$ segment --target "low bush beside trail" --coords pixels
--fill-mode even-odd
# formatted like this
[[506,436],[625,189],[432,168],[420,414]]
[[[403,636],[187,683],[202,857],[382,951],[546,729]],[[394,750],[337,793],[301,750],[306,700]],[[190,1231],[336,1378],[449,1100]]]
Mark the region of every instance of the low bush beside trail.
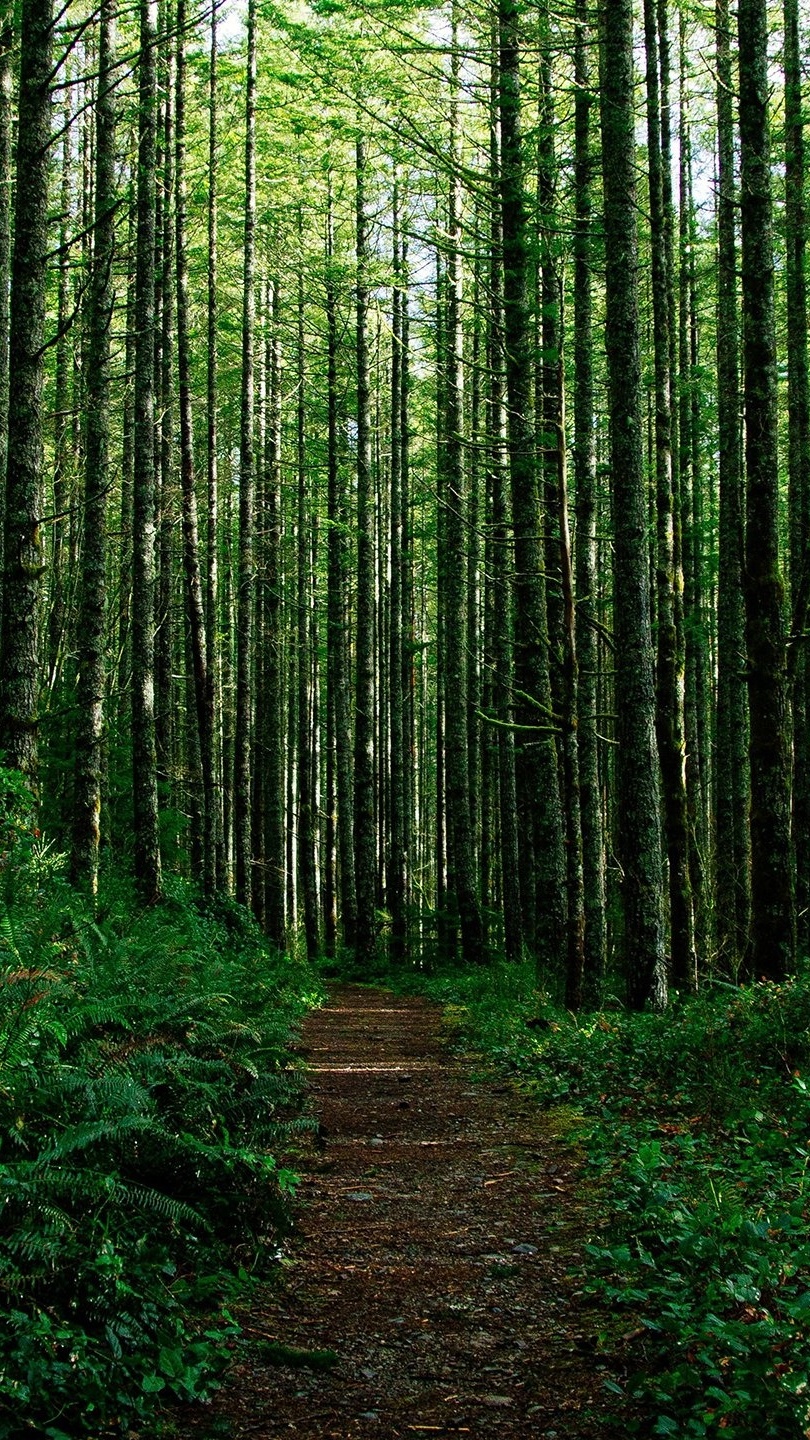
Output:
[[[430,994],[444,1001],[463,1041],[509,1072],[545,1106],[565,1106],[582,1142],[606,1225],[589,1246],[585,1282],[629,1339],[626,1391],[642,1419],[629,1424],[628,1433],[680,1437],[733,1437],[737,1440],[800,1440],[810,1433],[810,1106],[810,982],[805,975],[781,985],[707,983],[699,997],[676,1003],[664,1014],[629,1015],[618,1008],[576,1017],[553,1006],[528,968],[503,966],[491,970],[438,976],[425,983]],[[618,1330],[608,1321],[602,1343],[613,1346]]]
[[5,1319],[0,1336],[0,1438],[33,1433],[54,1440],[127,1432],[151,1416],[165,1398],[206,1398],[227,1361],[228,1343],[239,1331],[231,1309],[253,1274],[266,1273],[286,1229],[297,1176],[276,1160],[312,1122],[302,1111],[301,1073],[288,1049],[299,1019],[318,996],[318,983],[304,965],[272,952],[245,911],[225,901],[207,908],[192,885],[172,881],[162,905],[141,909],[128,885],[108,877],[99,914],[67,884],[62,863],[19,814],[25,800],[17,797],[17,817],[4,823],[0,861],[0,1292]]

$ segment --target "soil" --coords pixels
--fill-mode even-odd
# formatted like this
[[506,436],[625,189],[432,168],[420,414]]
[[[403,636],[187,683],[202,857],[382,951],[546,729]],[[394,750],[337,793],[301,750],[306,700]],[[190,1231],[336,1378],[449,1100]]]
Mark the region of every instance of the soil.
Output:
[[[305,1024],[302,1048],[310,1069],[312,1100],[322,1126],[299,1189],[297,1235],[287,1244],[283,1282],[263,1291],[243,1323],[252,1345],[235,1364],[225,1387],[192,1427],[194,1435],[355,1440],[467,1435],[581,1440],[626,1434],[606,1385],[617,1363],[599,1351],[598,1338],[607,1322],[581,1290],[581,1258],[595,1225],[592,1182],[559,1124],[511,1084],[481,1074],[474,1058],[451,1054],[440,1008],[424,1000],[356,986],[343,986]],[[271,1364],[267,1341],[308,1354],[276,1352]],[[314,1369],[318,1350],[327,1368]]]

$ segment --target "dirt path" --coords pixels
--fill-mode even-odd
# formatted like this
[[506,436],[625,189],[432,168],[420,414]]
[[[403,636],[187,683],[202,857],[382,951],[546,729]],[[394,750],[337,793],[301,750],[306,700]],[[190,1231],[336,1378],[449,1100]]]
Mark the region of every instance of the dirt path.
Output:
[[288,1281],[250,1316],[250,1334],[309,1350],[330,1348],[340,1360],[329,1372],[265,1363],[255,1356],[239,1366],[209,1413],[210,1434],[269,1437],[294,1434],[302,1440],[468,1435],[576,1440],[624,1433],[608,1416],[604,1363],[594,1348],[597,1321],[578,1293],[573,1271],[589,1229],[583,1179],[571,1149],[556,1139],[549,1120],[510,1086],[473,1081],[470,1062],[451,1056],[443,1042],[441,1011],[423,1000],[344,986],[306,1024],[303,1047],[311,1068],[313,1101],[323,1124],[325,1149],[314,1157],[301,1191],[300,1234],[292,1243]]

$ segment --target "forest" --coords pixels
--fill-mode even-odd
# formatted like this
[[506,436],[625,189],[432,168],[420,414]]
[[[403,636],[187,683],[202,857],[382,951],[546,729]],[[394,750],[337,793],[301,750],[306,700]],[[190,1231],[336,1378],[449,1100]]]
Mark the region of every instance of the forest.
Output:
[[[249,1351],[254,1287],[275,1284],[304,1174],[326,1144],[300,1041],[363,993],[399,996],[402,1024],[445,1007],[446,1045],[532,1098],[546,1156],[569,1155],[568,1213],[579,1215],[578,1285],[595,1312],[593,1347],[608,1369],[601,1402],[562,1433],[798,1440],[810,1433],[810,1202],[807,1195],[810,1033],[810,453],[806,137],[810,18],[795,0],[443,0],[17,0],[0,3],[0,1292],[10,1323],[0,1339],[0,1436],[192,1435],[186,1410],[222,1391]],[[502,1437],[534,1434],[530,1412],[487,1421]],[[215,1434],[248,1434],[221,1410]],[[293,1366],[333,1349],[273,1355]]]

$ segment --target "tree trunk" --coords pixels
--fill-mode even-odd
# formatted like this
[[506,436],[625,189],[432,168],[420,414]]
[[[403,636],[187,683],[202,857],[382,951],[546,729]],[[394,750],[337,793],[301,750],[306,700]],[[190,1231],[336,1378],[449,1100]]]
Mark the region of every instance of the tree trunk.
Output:
[[736,976],[747,950],[750,915],[750,834],[748,826],[749,769],[748,764],[748,704],[745,686],[745,624],[742,576],[744,545],[744,499],[742,480],[737,290],[736,191],[734,168],[733,77],[728,0],[716,0],[716,27],[718,170],[717,226],[718,230],[717,354],[719,520],[719,547],[717,663],[715,862],[716,947],[725,973]]
[[592,212],[591,83],[588,51],[589,39],[587,0],[577,0],[575,55],[575,167],[576,223],[574,245],[574,455],[576,498],[576,584],[579,622],[577,640],[579,661],[578,722],[585,923],[583,998],[591,1004],[598,1000],[606,960],[605,867],[599,776],[597,721],[598,701],[598,649],[596,631],[598,579],[597,546],[596,451],[594,425],[593,332],[592,317]]
[[326,308],[328,347],[328,550],[327,617],[327,679],[334,731],[334,793],[329,808],[331,815],[336,810],[335,831],[340,899],[340,919],[344,946],[353,949],[356,932],[356,897],[353,828],[353,797],[347,607],[348,553],[348,511],[346,487],[341,474],[339,439],[338,354],[338,320],[335,269],[332,186],[330,173],[328,195]]
[[211,823],[215,855],[216,889],[224,889],[226,881],[223,826],[222,692],[218,613],[219,597],[219,499],[218,446],[219,440],[217,354],[218,324],[218,75],[217,6],[211,6],[211,25],[209,90],[208,199],[208,236],[206,460],[207,464],[205,634],[207,663],[206,726],[210,739],[213,781]]
[[14,42],[13,7],[6,1],[0,21],[0,631],[2,627],[2,592],[3,588],[9,400],[9,296],[11,265],[12,135],[13,129],[12,87],[13,83],[12,52]]
[[43,491],[43,431],[42,416],[48,227],[48,187],[51,101],[52,0],[25,0],[21,18],[19,119],[17,147],[15,215],[10,318],[10,362],[14,380],[9,399],[2,632],[2,670],[0,674],[0,742],[7,765],[23,772],[32,790],[37,791],[40,612],[39,601],[43,571],[42,501]]
[[676,594],[682,594],[683,581],[676,538],[676,516],[673,483],[672,448],[670,290],[672,281],[667,269],[666,225],[660,138],[661,116],[655,0],[645,0],[644,10],[651,245],[651,264],[655,390],[655,455],[657,535],[657,629],[656,726],[662,775],[669,882],[670,937],[672,980],[677,988],[695,989],[696,967],[693,902],[689,870],[689,839],[683,709],[684,659],[676,612]]
[[154,276],[156,175],[156,38],[151,0],[140,0],[139,127],[135,307],[136,331],[134,397],[133,569],[132,630],[132,694],[133,782],[136,883],[147,902],[159,898],[161,888],[154,697],[156,488],[155,445],[155,296]]
[[358,138],[356,145],[356,248],[357,272],[356,323],[357,369],[357,569],[355,730],[354,753],[354,842],[356,893],[356,950],[358,959],[365,967],[373,958],[376,935],[376,864],[374,760],[374,513],[372,475],[369,361],[368,356],[368,226],[365,197],[366,157],[364,139]]
[[750,967],[752,975],[779,981],[792,972],[795,958],[795,908],[790,826],[790,763],[784,598],[779,562],[778,525],[778,387],[774,305],[774,267],[768,107],[767,8],[764,0],[740,0],[738,19],[740,79],[740,116],[745,447],[747,515],[744,581],[750,713],[752,904]]
[[462,953],[466,963],[480,963],[484,958],[483,928],[475,883],[468,768],[466,677],[466,602],[464,420],[463,394],[464,374],[462,313],[463,293],[461,246],[461,161],[457,102],[460,66],[457,30],[457,11],[453,9],[451,132],[454,168],[450,178],[448,237],[447,316],[445,363],[445,423],[441,455],[444,480],[442,487],[444,508],[443,547],[444,594],[445,758],[448,824],[451,842],[453,881],[460,922]]
[[[312,712],[310,594],[310,555],[314,525],[307,482],[306,427],[306,368],[303,256],[301,252],[299,260],[297,309],[297,405],[296,422],[298,563],[297,567],[298,751],[298,863],[304,913],[304,925],[307,956],[311,960],[319,954],[320,943],[317,896],[316,860],[316,832],[314,794],[315,780]],[[299,207],[298,226],[299,248],[303,251],[303,210]]]
[[530,333],[528,291],[528,235],[523,184],[517,0],[499,0],[500,63],[499,94],[502,136],[501,187],[504,284],[504,332],[508,418],[508,442],[515,566],[515,670],[518,690],[523,698],[517,716],[518,821],[521,840],[521,900],[524,936],[542,963],[557,969],[565,949],[565,868],[554,721],[551,704],[545,586],[539,500],[533,436],[530,421]]
[[612,504],[614,531],[614,618],[618,752],[616,760],[617,856],[622,872],[624,952],[629,1002],[634,1009],[666,1003],[663,937],[658,769],[655,739],[655,699],[649,593],[647,510],[642,450],[641,374],[637,281],[638,267],[636,223],[633,34],[632,0],[612,0],[605,10],[600,85],[602,130],[606,263],[606,329],[611,415]]
[[265,693],[262,700],[265,776],[265,893],[264,908],[266,933],[280,950],[285,944],[285,790],[283,705],[284,681],[282,608],[281,509],[281,384],[280,287],[276,279],[272,285],[272,303],[268,308],[267,405],[265,472],[266,519],[264,619],[265,656]]
[[102,796],[105,665],[104,626],[107,579],[107,509],[110,480],[110,333],[115,304],[114,286],[116,177],[115,172],[115,65],[114,50],[115,0],[105,0],[100,17],[96,127],[94,247],[88,315],[88,366],[82,566],[77,633],[79,643],[71,875],[72,882],[93,894],[97,892]]
[[793,713],[793,834],[796,874],[796,907],[802,952],[806,954],[810,933],[810,767],[807,745],[810,716],[806,643],[798,638],[805,629],[807,608],[805,593],[810,580],[810,547],[810,391],[808,383],[808,319],[806,267],[805,151],[799,13],[798,0],[784,0],[785,136],[785,217],[788,389],[788,465],[790,556],[791,644],[797,653],[791,656]]
[[210,726],[210,703],[205,614],[199,548],[199,534],[195,480],[192,404],[187,237],[185,158],[186,129],[185,120],[186,61],[185,56],[186,0],[178,0],[177,13],[176,108],[175,125],[175,248],[177,291],[177,345],[180,419],[180,455],[182,506],[183,556],[186,587],[186,608],[193,676],[194,716],[198,738],[192,752],[199,755],[199,774],[195,765],[191,780],[203,811],[202,881],[205,894],[212,895],[216,887],[216,836],[214,794],[213,738]]
[[254,509],[255,487],[254,445],[255,243],[256,215],[256,0],[249,0],[247,30],[246,110],[241,400],[240,419],[239,550],[237,601],[237,636],[234,800],[235,820],[236,897],[241,904],[249,904],[251,891],[251,792],[253,627],[255,591],[254,556]]
[[389,671],[390,750],[391,762],[390,799],[390,825],[387,872],[387,903],[391,918],[391,958],[396,963],[404,958],[407,941],[405,905],[405,754],[407,745],[403,669],[405,618],[403,598],[403,487],[402,464],[403,453],[402,372],[402,290],[400,232],[400,189],[395,177],[393,200],[393,272],[392,305],[390,520],[391,536],[390,576]]

